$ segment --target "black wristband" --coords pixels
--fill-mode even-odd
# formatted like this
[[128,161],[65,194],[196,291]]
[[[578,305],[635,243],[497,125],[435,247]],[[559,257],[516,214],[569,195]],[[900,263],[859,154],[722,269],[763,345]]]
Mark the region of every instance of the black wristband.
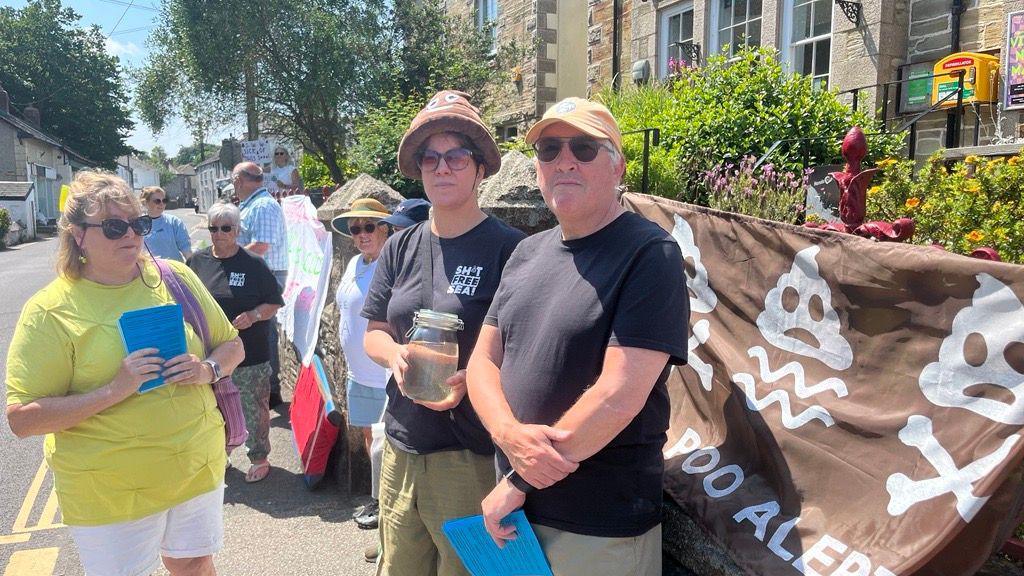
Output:
[[514,469],[504,476],[511,485],[522,492],[527,494],[537,489],[526,481]]

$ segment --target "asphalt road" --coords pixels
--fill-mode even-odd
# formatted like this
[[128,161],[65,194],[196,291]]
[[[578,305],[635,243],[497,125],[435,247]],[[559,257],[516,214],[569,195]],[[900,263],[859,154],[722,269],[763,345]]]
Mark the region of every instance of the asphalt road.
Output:
[[[244,483],[244,471],[249,466],[243,450],[236,450],[231,459],[233,467],[227,471],[224,514],[225,546],[216,559],[219,575],[371,575],[375,568],[363,560],[362,550],[376,542],[377,532],[359,530],[350,519],[353,509],[367,501],[367,496],[348,497],[327,480],[312,493],[304,487],[289,427],[286,405],[271,413],[272,472],[265,481],[252,485]],[[41,437],[19,440],[12,434],[4,416],[0,417],[0,576],[84,575],[68,528],[60,524],[59,508],[52,494],[52,476],[43,464]],[[22,306],[29,297],[53,279],[57,238],[45,238],[0,252],[0,381],[6,377],[6,353]],[[203,216],[188,210],[175,210],[192,232],[194,245],[210,241]],[[156,574],[167,575],[162,568]]]

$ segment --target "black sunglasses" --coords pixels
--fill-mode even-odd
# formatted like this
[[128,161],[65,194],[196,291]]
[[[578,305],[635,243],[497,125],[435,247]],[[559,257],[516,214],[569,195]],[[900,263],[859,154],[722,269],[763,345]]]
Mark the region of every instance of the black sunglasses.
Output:
[[468,166],[470,159],[474,157],[474,152],[465,148],[455,148],[442,153],[430,150],[426,150],[417,157],[417,164],[421,171],[433,171],[437,169],[442,158],[450,169],[454,171],[458,171],[464,169]]
[[207,228],[210,233],[215,233],[218,231],[225,233],[230,233],[234,229],[234,225],[223,225],[219,226],[208,226]]
[[275,152],[274,155],[277,156],[284,156],[288,154],[284,152],[283,152]]
[[150,198],[150,201],[158,205],[166,203],[165,199],[161,198]]
[[112,218],[102,220],[100,224],[85,223],[81,224],[83,228],[101,228],[105,237],[111,240],[115,240],[123,238],[127,233],[130,227],[138,236],[145,236],[152,230],[152,217],[148,216],[142,216],[126,221],[122,219]]
[[537,158],[542,162],[547,163],[555,161],[562,151],[563,145],[567,143],[572,154],[579,162],[588,163],[594,160],[599,151],[606,146],[597,140],[586,136],[578,136],[570,138],[562,138],[548,137],[537,140],[533,145]]
[[364,231],[368,234],[373,233],[377,228],[380,224],[372,223],[368,223],[362,226],[356,225],[349,227],[350,235],[354,236],[358,235]]

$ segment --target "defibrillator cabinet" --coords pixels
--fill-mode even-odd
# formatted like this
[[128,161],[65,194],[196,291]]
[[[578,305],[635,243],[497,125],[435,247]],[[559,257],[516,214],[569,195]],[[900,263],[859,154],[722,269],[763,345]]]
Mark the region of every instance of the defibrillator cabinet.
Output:
[[[958,52],[950,55],[938,61],[933,68],[934,75],[931,101],[933,105],[949,94],[956,92],[958,85],[958,71],[964,70],[963,97],[963,104],[978,103],[990,103],[997,100],[997,92],[999,61],[998,57],[986,54],[967,52]],[[941,108],[954,107],[957,103],[957,97],[954,95],[942,103]]]

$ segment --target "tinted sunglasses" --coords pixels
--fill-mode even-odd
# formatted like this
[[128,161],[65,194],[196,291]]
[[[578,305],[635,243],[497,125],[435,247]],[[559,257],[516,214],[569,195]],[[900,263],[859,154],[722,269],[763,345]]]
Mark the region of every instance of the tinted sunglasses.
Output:
[[367,234],[371,234],[381,225],[374,223],[368,223],[362,226],[356,225],[349,227],[350,235],[355,236],[360,234],[365,231]]
[[105,237],[111,240],[115,240],[123,238],[127,233],[129,228],[134,231],[137,236],[144,236],[150,232],[152,228],[152,219],[149,215],[137,217],[129,221],[115,218],[105,219],[98,224],[86,223],[81,224],[83,228],[101,228]]
[[150,198],[149,201],[153,203],[158,205],[163,204],[167,201],[166,200],[161,198]]
[[219,231],[225,233],[230,233],[234,229],[234,225],[222,225],[218,226],[208,226],[207,228],[210,233],[215,233]]
[[562,138],[548,137],[537,140],[533,145],[537,158],[542,162],[547,163],[555,161],[562,151],[563,145],[567,143],[572,154],[578,162],[588,163],[594,160],[601,149],[605,148],[605,144],[593,138],[585,136],[577,136],[570,138]]
[[284,156],[288,154],[284,152],[283,152],[275,152],[274,155],[277,156]]
[[421,171],[435,171],[438,167],[442,157],[446,164],[451,170],[456,171],[464,169],[468,166],[470,159],[474,156],[472,151],[464,148],[455,148],[445,152],[442,154],[428,149],[418,156],[417,160],[417,164]]

